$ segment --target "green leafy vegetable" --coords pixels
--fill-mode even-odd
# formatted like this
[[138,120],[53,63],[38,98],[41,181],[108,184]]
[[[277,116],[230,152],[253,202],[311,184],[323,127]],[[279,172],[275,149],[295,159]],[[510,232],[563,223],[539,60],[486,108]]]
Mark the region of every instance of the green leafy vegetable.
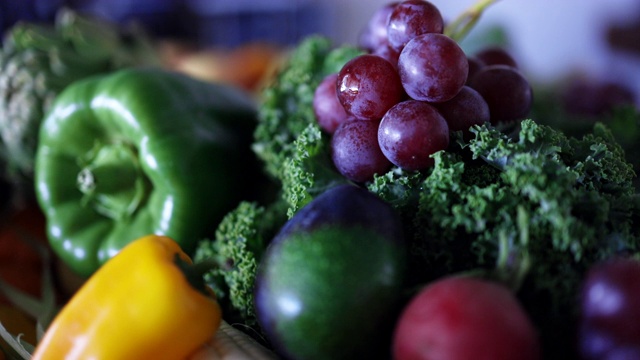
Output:
[[242,202],[221,221],[213,241],[208,239],[201,241],[194,256],[194,261],[212,260],[219,266],[205,274],[205,282],[214,289],[219,301],[226,309],[225,317],[227,321],[236,320],[244,323],[249,326],[256,326],[253,302],[253,285],[258,262],[267,244],[280,226],[285,222],[286,209],[281,202],[275,202],[267,208],[254,202]]

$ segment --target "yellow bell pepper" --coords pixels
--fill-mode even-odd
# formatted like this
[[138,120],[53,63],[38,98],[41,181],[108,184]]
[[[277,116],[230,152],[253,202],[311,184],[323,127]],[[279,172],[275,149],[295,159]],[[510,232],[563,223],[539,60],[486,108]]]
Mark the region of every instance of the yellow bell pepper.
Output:
[[[150,235],[139,239],[129,244],[94,273],[61,310],[49,327],[35,350],[32,359],[116,359],[120,360],[133,359],[185,359],[214,336],[221,323],[221,309],[211,290],[207,288],[196,289],[186,273],[191,267],[191,260],[172,239],[164,236]],[[201,282],[202,276],[196,276],[196,282]]]

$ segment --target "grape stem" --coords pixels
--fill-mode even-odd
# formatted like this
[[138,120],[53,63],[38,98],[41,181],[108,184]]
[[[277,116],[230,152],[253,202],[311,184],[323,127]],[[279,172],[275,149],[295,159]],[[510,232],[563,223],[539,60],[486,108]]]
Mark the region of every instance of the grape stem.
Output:
[[500,0],[479,0],[457,17],[454,21],[447,25],[443,33],[459,43],[468,34],[478,21],[484,11],[491,5],[499,1]]

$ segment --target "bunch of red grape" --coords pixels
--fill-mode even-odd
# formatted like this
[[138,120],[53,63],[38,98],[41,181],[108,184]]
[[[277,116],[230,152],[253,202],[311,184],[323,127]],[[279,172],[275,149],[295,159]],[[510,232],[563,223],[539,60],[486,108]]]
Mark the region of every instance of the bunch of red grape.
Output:
[[530,110],[532,99],[531,87],[519,70],[513,58],[501,48],[489,48],[469,57],[455,40],[444,34],[444,20],[437,7],[425,0],[408,0],[387,4],[374,14],[361,34],[358,45],[368,52],[352,59],[338,73],[327,76],[317,88],[314,99],[314,112],[321,128],[332,135],[331,143],[332,159],[338,171],[353,182],[365,182],[371,180],[374,175],[386,172],[394,165],[409,171],[418,171],[433,166],[432,153],[448,148],[451,131],[461,131],[467,140],[471,136],[470,127],[488,122],[499,123],[523,119]]

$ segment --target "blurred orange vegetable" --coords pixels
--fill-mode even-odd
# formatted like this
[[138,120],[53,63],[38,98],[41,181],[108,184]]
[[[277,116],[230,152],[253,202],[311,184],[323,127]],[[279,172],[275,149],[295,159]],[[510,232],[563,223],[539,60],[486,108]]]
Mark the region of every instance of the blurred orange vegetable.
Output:
[[166,44],[163,51],[166,65],[175,70],[205,81],[221,82],[237,86],[255,94],[259,92],[265,84],[272,79],[285,58],[286,52],[275,44],[257,43],[248,43],[233,49],[223,49],[213,48],[197,50],[190,50],[183,46]]
[[196,351],[215,335],[221,323],[221,309],[211,291],[205,288],[200,274],[191,274],[189,270],[195,270],[190,259],[173,239],[164,236],[150,235],[133,241],[98,269],[74,295],[58,314],[46,331],[45,335],[37,346],[32,359],[135,359],[178,359],[185,358]]

